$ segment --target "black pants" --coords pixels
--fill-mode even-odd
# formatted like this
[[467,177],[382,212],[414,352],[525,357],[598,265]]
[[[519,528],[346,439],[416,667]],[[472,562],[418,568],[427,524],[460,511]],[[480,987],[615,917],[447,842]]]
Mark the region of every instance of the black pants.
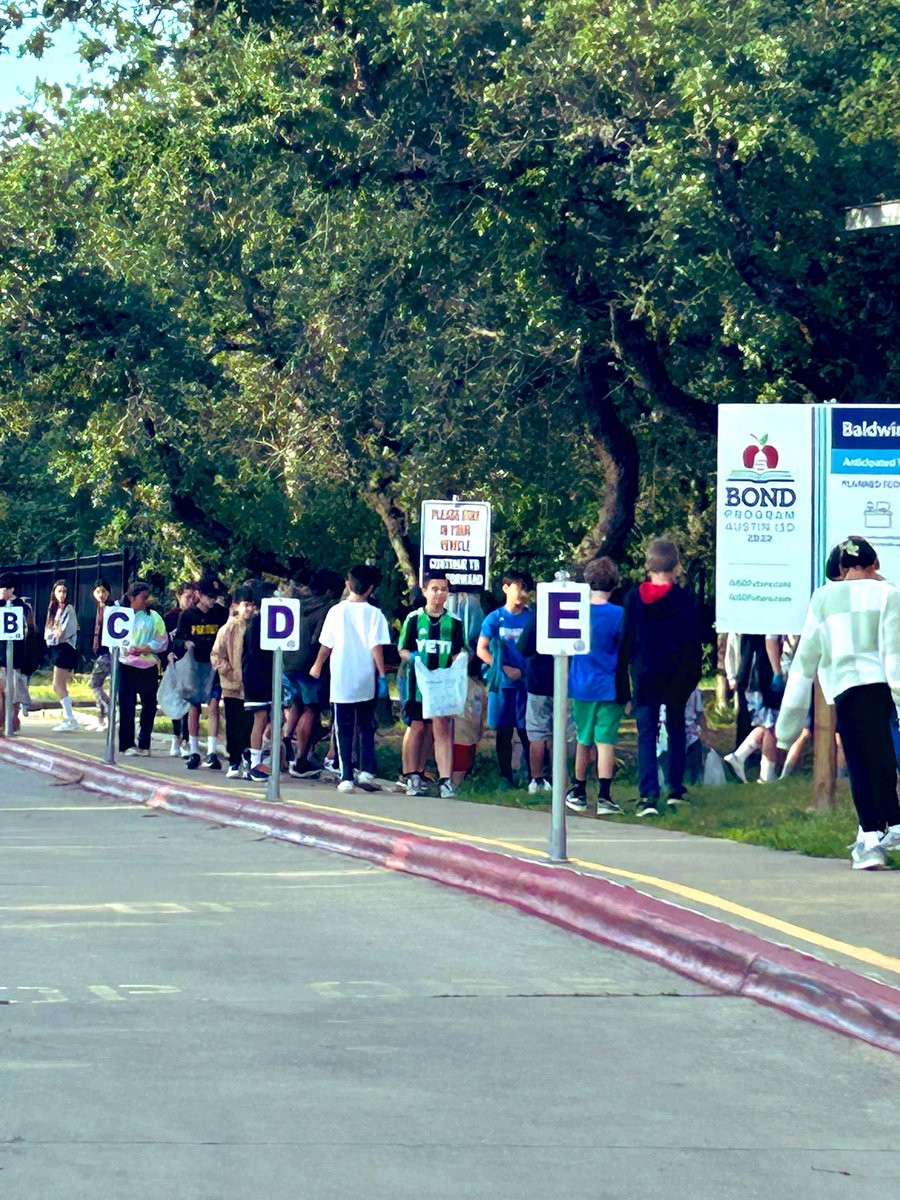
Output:
[[864,832],[883,832],[887,825],[900,824],[900,805],[897,793],[897,768],[890,728],[891,714],[894,708],[892,696],[888,684],[871,684],[848,689],[835,699],[837,729],[841,737],[849,774],[852,797],[858,814],[859,824]]
[[226,731],[226,749],[230,766],[240,766],[244,750],[250,746],[250,735],[253,723],[253,714],[246,712],[243,699],[224,697]]
[[337,746],[342,780],[353,780],[353,752],[354,730],[358,730],[359,740],[359,763],[361,770],[376,774],[375,739],[375,698],[369,701],[353,703],[333,704],[334,719],[337,737]]
[[140,734],[138,745],[140,749],[149,749],[157,707],[157,694],[159,683],[159,675],[156,666],[145,668],[119,664],[119,717],[118,746],[120,753],[134,745],[136,705],[137,697],[141,699]]

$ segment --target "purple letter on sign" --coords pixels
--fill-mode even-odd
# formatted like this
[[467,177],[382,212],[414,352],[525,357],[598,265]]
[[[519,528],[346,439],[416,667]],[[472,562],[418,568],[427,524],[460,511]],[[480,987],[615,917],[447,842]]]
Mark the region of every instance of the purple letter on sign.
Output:
[[270,603],[267,607],[268,616],[267,637],[271,639],[286,640],[292,635],[294,627],[294,617],[291,608]]
[[579,606],[579,596],[561,592],[559,593],[550,593],[548,597],[548,637],[555,639],[575,639],[583,637],[578,618]]
[[131,615],[130,611],[124,610],[112,610],[107,617],[107,624],[108,634],[111,639],[124,640],[127,630],[126,628],[130,621]]
[[13,611],[5,611],[3,614],[3,633],[10,634],[15,632],[18,625],[17,612]]

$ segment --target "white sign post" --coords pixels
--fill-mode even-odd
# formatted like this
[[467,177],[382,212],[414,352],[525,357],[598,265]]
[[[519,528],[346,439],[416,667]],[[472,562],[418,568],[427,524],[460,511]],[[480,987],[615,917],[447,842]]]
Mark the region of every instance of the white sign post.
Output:
[[442,571],[446,574],[451,591],[475,592],[489,590],[489,576],[491,523],[491,507],[490,503],[467,501],[454,497],[453,501],[439,500],[424,501],[421,508],[420,579],[430,571]]
[[538,653],[553,655],[554,660],[553,735],[553,764],[551,826],[549,853],[552,861],[565,862],[567,858],[564,798],[567,784],[568,660],[573,655],[587,653],[590,647],[590,585],[571,582],[567,572],[559,571],[553,582],[537,583],[536,632],[536,648]]
[[120,674],[119,659],[122,646],[129,640],[134,622],[134,612],[131,608],[114,605],[105,607],[101,631],[101,645],[110,651],[111,666],[110,681],[110,703],[105,752],[105,762],[115,764],[116,731],[118,720],[118,703]]
[[266,598],[261,601],[260,648],[273,651],[270,772],[267,788],[267,800],[276,804],[280,799],[280,787],[282,736],[283,655],[285,650],[295,650],[299,648],[301,602],[300,598]]
[[25,639],[25,615],[23,609],[16,607],[5,607],[0,610],[0,641],[6,642],[5,665],[5,686],[4,735],[8,738],[13,737],[13,720],[17,683],[14,665],[14,643]]

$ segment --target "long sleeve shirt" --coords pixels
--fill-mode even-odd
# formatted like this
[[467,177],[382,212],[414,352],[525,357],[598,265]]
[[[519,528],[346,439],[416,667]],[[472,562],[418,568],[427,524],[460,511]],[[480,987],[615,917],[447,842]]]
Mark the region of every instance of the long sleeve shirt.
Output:
[[797,650],[793,659],[776,728],[778,746],[787,747],[795,740],[806,723],[813,681],[818,677],[826,702],[832,705],[836,697],[851,688],[886,682],[892,692],[895,704],[900,706],[900,590],[883,580],[861,579],[824,584],[813,593]]
[[[133,626],[128,640],[123,644],[121,661],[128,666],[144,668],[156,667],[158,664],[155,656],[161,654],[167,647],[169,639],[161,616],[153,610],[135,611]],[[147,646],[149,650],[138,654],[132,647]]]

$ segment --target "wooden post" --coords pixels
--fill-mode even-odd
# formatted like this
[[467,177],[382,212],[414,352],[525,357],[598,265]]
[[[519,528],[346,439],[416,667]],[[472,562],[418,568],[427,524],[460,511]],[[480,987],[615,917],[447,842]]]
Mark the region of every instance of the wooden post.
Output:
[[835,708],[826,702],[817,678],[814,687],[813,766],[813,810],[818,811],[827,811],[835,806],[836,752],[835,739],[836,726]]

